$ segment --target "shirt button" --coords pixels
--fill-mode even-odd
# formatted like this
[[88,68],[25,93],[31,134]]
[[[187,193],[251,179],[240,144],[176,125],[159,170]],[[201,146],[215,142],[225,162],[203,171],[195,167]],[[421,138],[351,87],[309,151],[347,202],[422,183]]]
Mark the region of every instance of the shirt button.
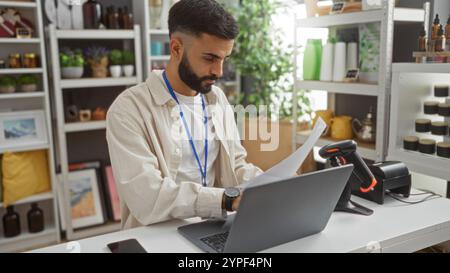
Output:
[[178,147],[175,151],[175,152],[178,156],[180,153],[180,149]]

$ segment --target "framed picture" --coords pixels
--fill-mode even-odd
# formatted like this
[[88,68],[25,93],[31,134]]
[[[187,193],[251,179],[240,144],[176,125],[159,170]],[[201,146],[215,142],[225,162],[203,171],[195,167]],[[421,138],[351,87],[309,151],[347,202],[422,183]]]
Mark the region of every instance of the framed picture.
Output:
[[[72,218],[72,225],[74,229],[101,224],[105,222],[100,192],[97,177],[96,169],[87,169],[78,171],[70,172],[68,177],[71,210]],[[64,217],[64,210],[62,204],[60,204],[62,217]],[[63,220],[62,223],[62,229],[65,230],[65,225]]]
[[47,137],[47,131],[44,111],[37,111],[12,112],[4,113],[0,113],[0,151],[6,150],[9,148],[31,145],[44,144],[48,142]]
[[116,186],[115,180],[113,175],[113,171],[111,166],[106,166],[105,169],[105,175],[108,193],[111,204],[112,215],[114,221],[119,221],[121,220],[121,216],[120,201]]

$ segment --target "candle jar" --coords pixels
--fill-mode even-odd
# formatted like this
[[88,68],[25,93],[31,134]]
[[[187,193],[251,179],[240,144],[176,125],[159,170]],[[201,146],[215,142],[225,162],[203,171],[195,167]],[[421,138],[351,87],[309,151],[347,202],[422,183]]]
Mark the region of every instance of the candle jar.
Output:
[[23,67],[26,68],[37,68],[38,66],[38,62],[36,54],[32,53],[26,53],[28,54],[24,54]]
[[17,53],[13,54],[10,54],[9,57],[9,68],[21,68],[22,66],[21,59],[21,55]]

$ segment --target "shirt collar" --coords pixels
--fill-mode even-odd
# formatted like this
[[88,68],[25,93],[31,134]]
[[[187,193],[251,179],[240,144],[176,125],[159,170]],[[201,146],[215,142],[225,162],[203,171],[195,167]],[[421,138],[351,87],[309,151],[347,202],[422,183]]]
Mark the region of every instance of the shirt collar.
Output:
[[[153,70],[146,81],[146,84],[149,89],[152,96],[157,104],[161,106],[166,104],[170,102],[176,103],[174,99],[172,98],[164,81],[162,74],[164,70]],[[208,104],[215,104],[217,101],[217,96],[216,91],[213,86],[213,89],[205,96]]]

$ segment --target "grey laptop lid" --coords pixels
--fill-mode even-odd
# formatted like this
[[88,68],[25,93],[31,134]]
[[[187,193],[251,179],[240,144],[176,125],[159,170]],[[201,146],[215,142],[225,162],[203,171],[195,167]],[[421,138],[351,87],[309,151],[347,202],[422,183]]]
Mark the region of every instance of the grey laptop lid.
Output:
[[340,167],[333,168],[294,177],[289,179],[252,185],[246,188],[240,204],[238,212],[225,222],[221,221],[209,221],[178,227],[180,233],[202,249],[210,251],[199,239],[205,236],[223,232],[229,230],[229,234],[225,244],[224,252],[255,252],[320,232],[324,229],[353,170],[353,164]]
[[341,167],[334,168],[295,177],[287,180],[250,187],[245,191],[225,246],[225,252],[255,252],[320,232],[324,229],[353,170],[353,164]]

